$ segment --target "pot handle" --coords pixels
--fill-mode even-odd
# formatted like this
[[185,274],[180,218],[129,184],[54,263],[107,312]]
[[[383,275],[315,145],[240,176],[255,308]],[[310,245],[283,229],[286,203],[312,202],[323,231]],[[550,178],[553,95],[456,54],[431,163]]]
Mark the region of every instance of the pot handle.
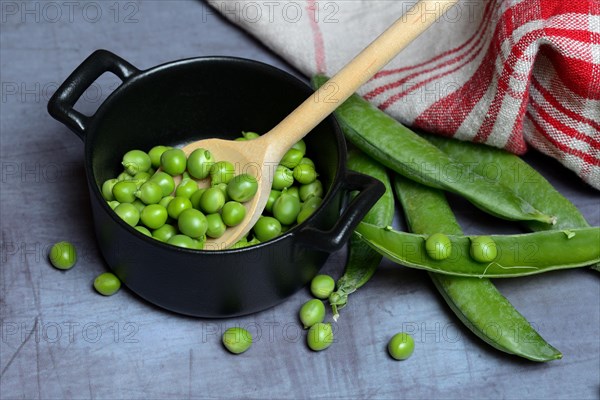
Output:
[[347,171],[339,189],[347,191],[359,190],[360,192],[348,205],[333,227],[330,230],[326,231],[310,227],[306,227],[298,233],[298,240],[307,245],[322,251],[331,252],[338,250],[347,242],[355,228],[362,220],[367,213],[385,192],[385,187],[381,181],[364,174],[348,170]]
[[93,119],[93,116],[86,116],[72,108],[87,88],[105,72],[112,72],[124,82],[140,72],[140,71],[129,63],[118,56],[106,50],[99,49],[93,53],[78,66],[62,84],[53,95],[49,101],[48,106],[48,111],[51,116],[68,127],[83,140],[89,125]]

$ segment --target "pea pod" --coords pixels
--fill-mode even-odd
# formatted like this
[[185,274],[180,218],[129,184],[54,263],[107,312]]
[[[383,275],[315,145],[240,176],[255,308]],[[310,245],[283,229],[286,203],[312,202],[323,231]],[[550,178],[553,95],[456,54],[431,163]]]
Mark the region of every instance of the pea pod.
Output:
[[484,145],[431,135],[422,135],[429,141],[457,162],[447,173],[455,179],[457,174],[467,175],[473,172],[482,176],[491,183],[498,183],[512,187],[519,196],[529,202],[532,206],[543,209],[557,218],[556,224],[546,224],[536,221],[527,221],[523,223],[532,230],[536,231],[552,229],[556,230],[589,227],[588,223],[577,207],[561,194],[540,174],[533,168],[519,157],[504,150]]
[[[536,221],[525,221],[524,224],[533,231],[554,230],[589,227],[588,223],[577,207],[560,193],[540,174],[533,168],[519,157],[504,150],[484,145],[436,136],[423,134],[424,137],[451,157],[456,160],[455,173],[467,174],[472,170],[488,179],[493,180],[505,185],[511,185],[519,196],[525,199],[535,207],[542,207],[557,218],[557,224],[547,224]],[[596,264],[593,268],[600,271],[600,264]]]
[[[474,333],[488,344],[502,351],[520,356],[530,360],[543,362],[561,358],[561,353],[545,341],[528,322],[496,288],[489,279],[480,278],[459,277],[429,272],[429,275],[437,289],[458,318]],[[462,231],[442,191],[432,189],[396,175],[394,182],[396,193],[401,203],[410,229],[415,233],[429,233],[462,234]]]
[[426,235],[410,234],[361,222],[355,230],[364,241],[381,254],[393,261],[404,266],[452,275],[484,278],[502,278],[524,276],[555,270],[588,266],[600,262],[600,227],[581,228],[559,231],[544,231],[513,235],[489,235],[496,244],[498,255],[493,262],[480,263],[471,258],[470,253],[471,240],[469,236],[449,235],[452,248],[451,256],[442,260],[435,260],[429,257],[425,248]]
[[[553,224],[555,218],[540,211],[518,196],[508,187],[498,184],[491,184],[481,176],[474,174],[468,179],[447,179],[444,171],[455,162],[439,149],[360,97],[355,94],[337,108],[335,114],[345,133],[347,139],[377,161],[400,174],[425,185],[459,194],[481,209],[493,215],[511,220],[534,220]],[[327,81],[327,77],[319,75],[313,78],[313,86],[319,87]]]
[[[373,250],[353,233],[349,242],[348,255],[344,273],[336,284],[336,291],[329,296],[329,301],[332,308],[334,321],[339,317],[338,309],[342,308],[347,304],[348,296],[366,283],[372,277],[380,263],[382,258],[380,254]],[[348,168],[354,171],[372,176],[384,183],[386,190],[383,195],[365,216],[363,221],[382,226],[391,225],[394,214],[394,199],[389,177],[386,168],[357,149],[349,153],[347,162]]]

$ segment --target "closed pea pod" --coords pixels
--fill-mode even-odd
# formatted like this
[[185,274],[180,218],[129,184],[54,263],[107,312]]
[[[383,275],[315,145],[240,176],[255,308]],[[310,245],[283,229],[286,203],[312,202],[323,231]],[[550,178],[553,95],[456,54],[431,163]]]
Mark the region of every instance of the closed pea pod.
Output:
[[[425,185],[459,194],[481,209],[493,215],[511,220],[536,221],[547,223],[556,222],[555,218],[537,209],[516,194],[511,188],[501,184],[488,181],[477,173],[455,179],[441,172],[454,163],[453,159],[423,138],[414,133],[380,110],[355,94],[337,108],[335,114],[343,129],[346,138],[363,151],[384,165],[400,174]],[[312,84],[318,88],[329,79],[323,76],[315,76]]]
[[[382,256],[361,240],[356,234],[352,234],[348,247],[348,257],[343,275],[337,280],[336,290],[329,298],[329,302],[332,308],[334,320],[339,317],[339,309],[346,306],[349,295],[368,282],[374,274],[381,261]],[[348,156],[348,169],[368,175],[381,181],[386,189],[384,193],[362,220],[380,226],[387,226],[392,224],[395,210],[395,202],[390,180],[386,169],[379,163],[358,150],[352,150]],[[305,204],[312,202],[315,197],[310,197]]]
[[[528,322],[496,288],[489,279],[479,278],[460,277],[429,272],[429,275],[437,289],[453,311],[464,324],[480,338],[499,350],[536,361],[550,361],[561,357],[561,353],[545,341]],[[395,181],[396,192],[402,204],[408,225],[413,232],[424,233],[435,231],[451,234],[463,233],[442,191],[429,188],[397,175]],[[490,326],[496,326],[502,334],[491,336],[488,331]],[[509,332],[519,332],[518,338]]]

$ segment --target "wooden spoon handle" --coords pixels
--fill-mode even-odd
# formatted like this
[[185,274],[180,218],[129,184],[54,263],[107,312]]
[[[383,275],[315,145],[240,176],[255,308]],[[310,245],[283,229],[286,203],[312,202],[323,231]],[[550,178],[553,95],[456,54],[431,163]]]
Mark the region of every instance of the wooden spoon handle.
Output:
[[288,150],[291,146],[302,138],[337,108],[343,102],[410,43],[430,26],[451,7],[459,0],[421,0],[402,16],[318,90],[314,93],[276,126],[263,136],[265,140],[270,143],[271,151],[282,153]]

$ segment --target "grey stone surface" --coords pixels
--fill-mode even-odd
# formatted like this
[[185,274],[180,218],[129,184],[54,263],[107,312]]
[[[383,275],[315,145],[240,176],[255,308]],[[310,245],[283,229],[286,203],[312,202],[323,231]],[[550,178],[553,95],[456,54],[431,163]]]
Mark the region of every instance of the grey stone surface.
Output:
[[[73,398],[279,398],[378,398],[510,398],[598,398],[600,386],[600,282],[598,274],[587,270],[563,271],[533,277],[497,281],[498,287],[553,345],[562,351],[565,358],[548,364],[535,364],[498,352],[476,338],[453,316],[424,273],[385,263],[369,284],[353,295],[336,328],[336,344],[323,353],[308,351],[296,315],[300,306],[310,295],[303,290],[278,307],[239,319],[207,320],[184,317],[151,306],[126,289],[109,298],[100,297],[92,288],[93,277],[107,269],[96,247],[83,168],[83,143],[46,113],[46,103],[53,91],[80,62],[97,48],[107,48],[143,69],[174,59],[215,54],[254,58],[290,70],[286,63],[241,31],[218,18],[204,3],[193,1],[105,1],[42,2],[2,1],[0,33],[1,86],[0,121],[2,178],[1,182],[0,355],[0,398],[54,399]],[[590,223],[600,226],[600,195],[546,156],[531,154],[526,157],[584,212]],[[454,196],[452,200],[466,232],[514,232],[514,225],[489,218]],[[249,352],[240,356],[229,355],[220,344],[220,332],[237,324],[261,334]],[[77,266],[66,273],[52,268],[46,260],[48,247],[60,239],[75,242],[81,255]],[[416,343],[415,355],[405,362],[392,362],[385,350],[388,337],[401,330],[413,330]],[[76,106],[87,112],[95,110],[117,81],[103,76]],[[338,276],[344,264],[344,251],[333,255],[324,270]]]

